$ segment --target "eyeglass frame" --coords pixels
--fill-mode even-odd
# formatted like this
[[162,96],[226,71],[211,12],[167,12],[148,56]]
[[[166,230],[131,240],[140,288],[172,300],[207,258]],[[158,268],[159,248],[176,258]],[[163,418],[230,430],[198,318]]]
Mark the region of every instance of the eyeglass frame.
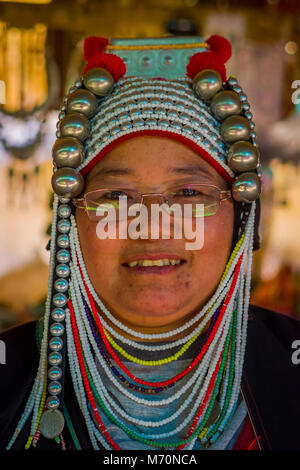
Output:
[[[88,191],[83,197],[79,198],[72,198],[72,201],[75,207],[79,209],[84,209],[89,217],[89,213],[86,209],[86,195],[92,193],[100,191],[132,191],[140,196],[140,202],[134,203],[141,205],[143,204],[144,197],[155,196],[160,196],[162,204],[169,204],[164,192],[156,193],[142,193],[138,190],[125,188],[102,188],[92,191]],[[205,183],[191,183],[191,185],[196,186],[204,186],[213,188],[219,190],[219,200],[219,204],[218,208],[219,210],[220,203],[231,198],[232,194],[230,189],[226,190],[222,190],[222,189],[214,185]],[[82,200],[85,203],[81,206],[79,205]],[[178,187],[174,187],[169,190],[174,190]],[[180,187],[182,190],[182,186],[177,186]],[[222,195],[226,196],[222,198]],[[212,215],[216,215],[217,212]]]

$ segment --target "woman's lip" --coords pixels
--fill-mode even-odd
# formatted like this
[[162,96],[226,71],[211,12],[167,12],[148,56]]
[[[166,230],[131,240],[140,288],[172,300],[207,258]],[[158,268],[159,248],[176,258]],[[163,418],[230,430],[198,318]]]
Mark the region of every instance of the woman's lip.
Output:
[[187,261],[181,256],[170,253],[157,253],[153,254],[147,253],[141,253],[143,254],[136,255],[131,257],[127,259],[122,263],[123,265],[128,264],[135,261],[144,260],[152,260],[169,259],[173,259],[183,261]]
[[184,261],[177,265],[154,266],[147,266],[149,267],[141,266],[137,266],[129,267],[128,265],[124,264],[123,265],[126,269],[130,270],[131,273],[138,274],[158,274],[160,275],[170,273],[175,271],[181,268],[185,263],[185,261]]

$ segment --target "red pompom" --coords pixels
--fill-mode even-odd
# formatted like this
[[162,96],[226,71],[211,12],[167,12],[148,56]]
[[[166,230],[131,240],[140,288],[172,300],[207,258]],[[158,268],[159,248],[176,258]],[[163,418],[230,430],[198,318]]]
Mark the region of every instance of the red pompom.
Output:
[[187,66],[186,71],[188,76],[193,79],[199,72],[205,69],[211,69],[215,70],[219,72],[222,78],[223,82],[226,81],[226,73],[225,62],[227,62],[231,56],[231,45],[229,41],[223,37],[216,35],[212,35],[206,42],[210,47],[210,51],[196,53],[191,57]]
[[219,58],[219,57],[211,52],[200,52],[194,54],[190,59],[188,64],[186,70],[187,75],[192,79],[201,71],[207,69],[211,69],[215,70],[219,72],[221,76],[223,81],[226,81],[226,69],[224,64]]
[[98,53],[93,55],[88,61],[84,69],[84,73],[91,69],[99,67],[99,68],[103,68],[110,72],[114,79],[114,81],[118,81],[126,72],[126,68],[125,64],[121,58],[116,55],[102,52],[103,53]]
[[212,35],[206,42],[210,47],[210,52],[211,52],[219,57],[222,62],[226,63],[229,59],[231,56],[231,45],[229,41],[225,38],[221,36],[216,35]]
[[84,59],[87,61],[92,57],[97,54],[103,52],[109,41],[105,38],[93,36],[90,36],[84,40],[84,47],[83,45],[84,53]]

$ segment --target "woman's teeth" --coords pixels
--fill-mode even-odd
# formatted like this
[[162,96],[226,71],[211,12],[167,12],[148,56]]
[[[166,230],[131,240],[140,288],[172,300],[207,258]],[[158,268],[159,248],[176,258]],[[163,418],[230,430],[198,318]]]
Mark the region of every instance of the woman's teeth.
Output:
[[156,266],[160,266],[177,265],[181,263],[181,260],[176,259],[166,259],[150,260],[144,259],[146,260],[141,260],[135,261],[128,263],[129,268],[130,267],[141,266],[145,267]]

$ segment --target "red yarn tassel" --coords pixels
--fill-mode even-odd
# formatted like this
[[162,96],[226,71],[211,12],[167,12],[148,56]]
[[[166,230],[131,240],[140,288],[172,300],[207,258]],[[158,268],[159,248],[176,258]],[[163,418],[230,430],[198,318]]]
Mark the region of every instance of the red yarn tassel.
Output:
[[201,71],[207,69],[211,69],[215,70],[219,72],[221,76],[223,81],[226,81],[226,69],[224,63],[219,60],[218,56],[210,52],[200,52],[194,54],[190,59],[186,69],[187,75],[192,79]]
[[87,61],[92,57],[97,54],[103,52],[108,43],[109,42],[107,38],[91,36],[84,40],[84,47],[83,45],[84,53],[84,59]]
[[229,59],[231,57],[231,53],[232,51],[230,42],[225,38],[221,36],[216,35],[212,35],[206,42],[210,46],[210,50],[213,54],[217,55],[222,62],[226,63]]
[[109,41],[105,38],[92,36],[85,39],[84,44],[84,57],[87,62],[84,69],[84,73],[91,69],[96,68],[103,68],[110,72],[113,77],[115,82],[125,75],[126,71],[126,66],[122,59],[115,54],[105,53],[105,48]]
[[201,71],[207,69],[211,69],[215,70],[219,72],[221,76],[223,81],[226,81],[226,73],[225,62],[230,58],[231,54],[231,46],[228,40],[220,36],[212,35],[206,42],[210,47],[210,51],[199,52],[194,54],[190,59],[188,64],[186,70],[187,75],[192,79]]

